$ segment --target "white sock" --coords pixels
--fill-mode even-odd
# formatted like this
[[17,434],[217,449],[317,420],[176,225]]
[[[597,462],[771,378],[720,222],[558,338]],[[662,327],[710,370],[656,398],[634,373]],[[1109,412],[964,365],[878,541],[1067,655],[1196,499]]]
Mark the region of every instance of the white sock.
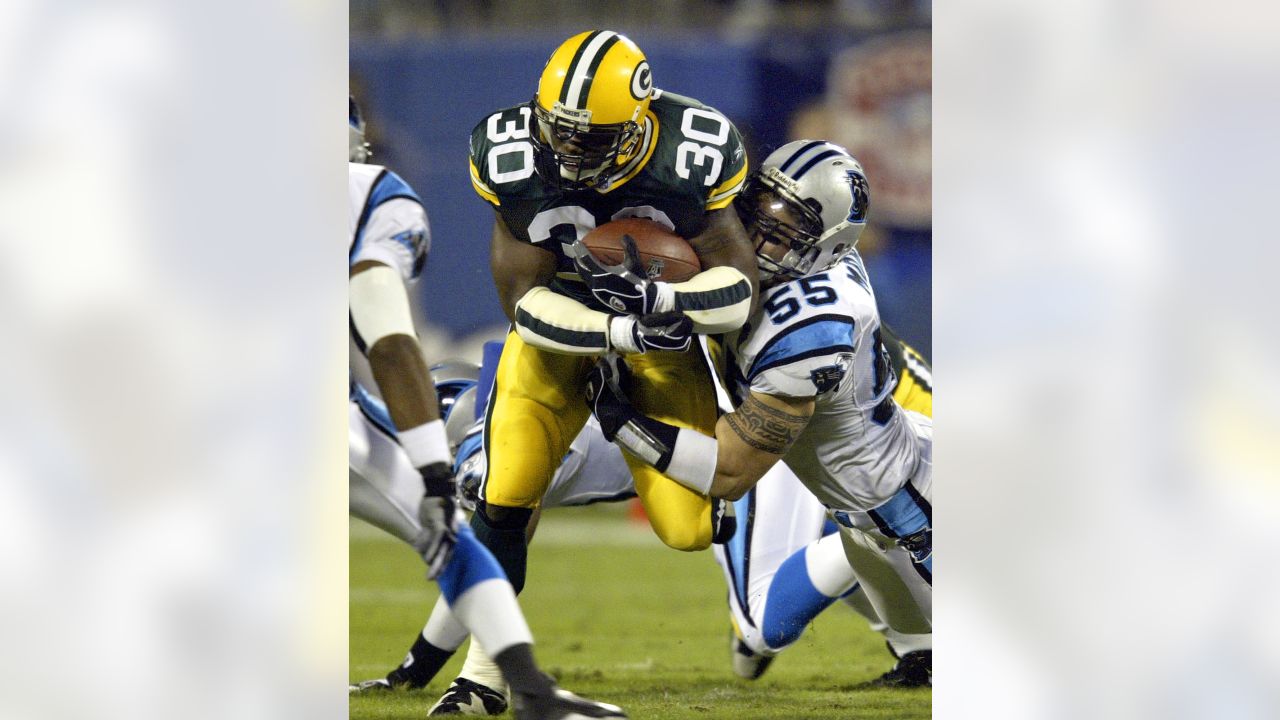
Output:
[[425,626],[422,635],[428,642],[437,647],[445,650],[454,651],[466,640],[468,634],[467,630],[451,612],[442,596],[437,601]]
[[510,583],[504,577],[482,581],[470,587],[455,599],[450,608],[453,614],[462,625],[471,630],[473,643],[481,646],[493,657],[515,644],[532,643],[532,636],[518,604]]
[[472,641],[469,646],[464,664],[458,676],[467,679],[495,690],[509,696],[509,690],[498,666],[484,651],[477,642]]

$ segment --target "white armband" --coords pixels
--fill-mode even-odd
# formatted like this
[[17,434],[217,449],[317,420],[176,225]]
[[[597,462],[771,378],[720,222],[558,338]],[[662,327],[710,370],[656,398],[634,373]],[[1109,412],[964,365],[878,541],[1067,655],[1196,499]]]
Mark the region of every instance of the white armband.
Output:
[[407,292],[399,273],[387,265],[379,264],[368,268],[351,277],[349,281],[349,304],[352,321],[364,347],[370,348],[383,338],[392,335],[401,334],[416,337]]
[[401,446],[405,451],[414,467],[421,468],[434,463],[440,462],[451,464],[451,457],[443,421],[438,419],[398,432],[397,436]]

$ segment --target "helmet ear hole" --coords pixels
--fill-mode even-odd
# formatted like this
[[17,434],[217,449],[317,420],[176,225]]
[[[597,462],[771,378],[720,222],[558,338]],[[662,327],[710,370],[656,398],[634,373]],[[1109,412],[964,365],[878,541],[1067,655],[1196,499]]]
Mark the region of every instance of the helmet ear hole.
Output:
[[803,205],[811,211],[812,215],[809,219],[812,221],[814,226],[807,230],[813,234],[820,235],[824,229],[822,221],[823,209],[822,203],[817,198],[807,198],[802,201]]

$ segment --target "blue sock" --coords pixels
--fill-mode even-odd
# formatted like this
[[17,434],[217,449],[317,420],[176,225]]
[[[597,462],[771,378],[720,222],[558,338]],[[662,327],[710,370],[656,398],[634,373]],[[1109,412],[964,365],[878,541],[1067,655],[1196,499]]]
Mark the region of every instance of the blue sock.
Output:
[[780,649],[795,642],[814,618],[833,603],[836,598],[825,595],[817,589],[809,575],[806,563],[806,548],[802,548],[785,560],[779,568],[769,587],[762,631],[763,640],[770,648]]
[[438,580],[441,591],[448,603],[452,605],[458,596],[475,585],[489,579],[506,577],[501,567],[490,552],[476,538],[470,527],[463,525],[458,528],[458,540],[453,556],[445,567]]

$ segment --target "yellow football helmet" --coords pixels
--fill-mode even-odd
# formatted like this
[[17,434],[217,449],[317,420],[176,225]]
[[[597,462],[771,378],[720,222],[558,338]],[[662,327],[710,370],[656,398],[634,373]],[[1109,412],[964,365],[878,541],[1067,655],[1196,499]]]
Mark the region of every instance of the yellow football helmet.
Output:
[[653,91],[652,75],[644,54],[631,40],[613,31],[589,31],[571,37],[554,51],[542,73],[532,109],[538,128],[533,134],[536,167],[544,180],[568,189],[580,189],[593,186],[609,175],[607,171],[626,161],[635,151],[641,135],[641,124],[648,109]]

